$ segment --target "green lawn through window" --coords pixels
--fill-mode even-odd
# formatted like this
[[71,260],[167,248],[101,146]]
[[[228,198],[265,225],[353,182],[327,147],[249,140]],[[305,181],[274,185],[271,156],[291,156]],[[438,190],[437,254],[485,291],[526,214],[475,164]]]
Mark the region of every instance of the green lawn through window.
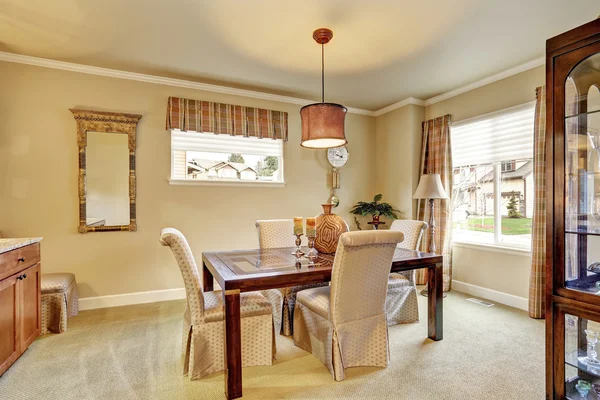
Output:
[[[502,217],[502,234],[507,235],[514,235],[531,234],[532,222],[531,218],[512,218]],[[485,217],[471,216],[466,220],[454,222],[454,227],[460,226],[461,229],[483,232],[494,232],[494,217]]]

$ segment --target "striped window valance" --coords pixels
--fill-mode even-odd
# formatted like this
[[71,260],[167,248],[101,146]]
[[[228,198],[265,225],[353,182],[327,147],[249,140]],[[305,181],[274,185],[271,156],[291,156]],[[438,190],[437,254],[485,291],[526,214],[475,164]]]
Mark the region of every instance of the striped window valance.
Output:
[[287,141],[288,137],[288,113],[284,112],[234,105],[173,97],[169,97],[168,102],[166,126],[168,130],[177,129],[183,131],[208,132],[236,136],[279,139]]

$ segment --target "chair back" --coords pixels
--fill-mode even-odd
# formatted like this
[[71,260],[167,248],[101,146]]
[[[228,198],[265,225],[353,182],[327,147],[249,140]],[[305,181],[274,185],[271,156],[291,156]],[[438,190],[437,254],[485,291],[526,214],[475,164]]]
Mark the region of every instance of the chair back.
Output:
[[413,220],[400,220],[398,219],[393,221],[392,225],[390,227],[390,231],[399,231],[404,233],[404,240],[397,247],[413,250],[419,250],[424,233],[428,227],[427,223],[423,221]]
[[293,235],[293,219],[275,219],[273,220],[258,220],[255,224],[258,232],[259,246],[262,249],[276,248],[291,247],[295,247],[295,238]]
[[187,302],[192,324],[200,323],[204,313],[204,300],[199,271],[193,255],[185,236],[179,231],[173,228],[166,228],[161,231],[159,241],[164,246],[169,246],[179,266],[183,279],[186,291]]
[[390,269],[396,247],[403,239],[403,233],[386,230],[376,231],[367,231],[349,232],[341,235],[336,252],[332,269],[330,300],[331,321],[335,325],[385,314],[385,306]]

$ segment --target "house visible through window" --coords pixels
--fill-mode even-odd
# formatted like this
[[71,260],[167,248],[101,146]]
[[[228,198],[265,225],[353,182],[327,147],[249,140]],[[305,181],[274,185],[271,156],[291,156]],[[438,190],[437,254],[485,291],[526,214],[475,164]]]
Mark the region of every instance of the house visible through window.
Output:
[[453,241],[458,242],[467,242],[529,249],[531,245],[531,233],[534,195],[533,174],[533,159],[534,103],[523,105],[455,123],[451,129],[453,165]]
[[275,140],[266,138],[245,137],[225,135],[216,135],[212,133],[184,132],[176,130],[171,130],[171,147],[172,157],[171,180],[203,181],[207,182],[272,183],[284,183],[283,168],[283,141],[279,139]]

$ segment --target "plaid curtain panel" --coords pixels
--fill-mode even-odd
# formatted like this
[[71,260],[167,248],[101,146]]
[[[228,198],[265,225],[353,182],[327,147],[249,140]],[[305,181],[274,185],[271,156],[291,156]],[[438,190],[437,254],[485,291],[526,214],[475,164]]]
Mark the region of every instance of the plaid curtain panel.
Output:
[[545,123],[546,113],[546,92],[545,87],[537,87],[536,92],[536,98],[534,132],[534,207],[532,223],[532,256],[529,289],[529,315],[533,318],[545,318],[545,307],[546,303],[545,294],[546,273],[545,269],[546,247],[546,171],[545,167],[546,157]]
[[166,123],[166,130],[177,129],[183,131],[208,132],[219,134],[226,134],[234,136],[265,138],[288,140],[288,113],[284,112],[211,102],[173,97],[169,97],[167,110]]
[[[451,205],[453,171],[452,164],[450,132],[451,118],[449,114],[422,123],[422,149],[420,170],[421,175],[435,173],[440,174],[442,185],[450,197],[449,199],[434,199],[434,217],[436,224],[434,240],[437,250],[442,249],[444,277],[444,291],[451,291],[452,269],[452,220]],[[418,220],[429,221],[429,211],[428,200],[418,200],[417,210]],[[417,284],[427,284],[427,270],[419,269],[416,273]],[[422,250],[426,251],[429,246],[429,237],[427,233],[422,241]]]

